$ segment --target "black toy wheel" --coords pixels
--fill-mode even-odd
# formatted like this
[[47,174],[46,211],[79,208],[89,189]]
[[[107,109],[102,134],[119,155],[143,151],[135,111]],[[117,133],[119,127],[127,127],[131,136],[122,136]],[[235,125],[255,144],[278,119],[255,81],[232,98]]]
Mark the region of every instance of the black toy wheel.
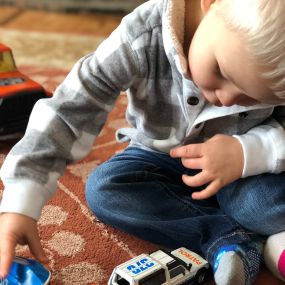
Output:
[[193,284],[201,284],[205,282],[208,276],[209,272],[206,268],[201,268],[203,269],[200,269],[197,273],[195,277],[195,283]]

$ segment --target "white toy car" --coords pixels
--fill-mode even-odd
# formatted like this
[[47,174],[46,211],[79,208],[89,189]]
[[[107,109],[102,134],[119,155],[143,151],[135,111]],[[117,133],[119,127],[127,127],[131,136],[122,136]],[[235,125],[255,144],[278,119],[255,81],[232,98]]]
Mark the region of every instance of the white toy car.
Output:
[[204,282],[210,271],[208,262],[197,254],[183,247],[182,247],[175,250],[168,252],[162,250],[158,250],[150,254],[142,254],[116,267],[115,267],[107,285],[172,285],[201,284]]

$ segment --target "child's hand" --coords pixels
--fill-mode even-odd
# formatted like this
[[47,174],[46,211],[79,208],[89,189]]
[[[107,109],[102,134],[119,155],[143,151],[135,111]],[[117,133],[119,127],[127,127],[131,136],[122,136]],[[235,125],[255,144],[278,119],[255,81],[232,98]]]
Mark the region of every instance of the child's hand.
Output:
[[0,279],[8,275],[10,267],[14,257],[17,244],[21,244],[22,245],[27,244],[35,258],[44,263],[48,261],[46,256],[42,248],[39,237],[37,228],[37,224],[35,220],[26,216],[18,214],[12,213],[4,213],[0,215]]
[[183,165],[188,168],[193,169],[201,169],[201,172],[193,176],[183,175],[182,179],[186,185],[193,187],[199,187],[207,184],[204,190],[192,194],[192,199],[204,199],[214,195],[224,186],[232,182],[241,177],[243,168],[243,150],[239,141],[235,138],[231,136],[221,135],[216,135],[204,143],[196,144],[192,144],[175,148],[170,151],[170,156],[177,158],[181,158]]

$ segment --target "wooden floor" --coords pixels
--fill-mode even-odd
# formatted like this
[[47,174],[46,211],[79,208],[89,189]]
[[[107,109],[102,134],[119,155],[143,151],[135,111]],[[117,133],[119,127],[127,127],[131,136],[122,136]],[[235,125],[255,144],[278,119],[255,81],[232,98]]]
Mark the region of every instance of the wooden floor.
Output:
[[2,27],[14,29],[49,32],[60,32],[86,34],[95,34],[99,36],[108,36],[120,22],[124,15],[120,13],[113,14],[100,12],[86,13],[60,13],[48,11],[34,10],[25,10],[7,6],[0,6],[0,28]]

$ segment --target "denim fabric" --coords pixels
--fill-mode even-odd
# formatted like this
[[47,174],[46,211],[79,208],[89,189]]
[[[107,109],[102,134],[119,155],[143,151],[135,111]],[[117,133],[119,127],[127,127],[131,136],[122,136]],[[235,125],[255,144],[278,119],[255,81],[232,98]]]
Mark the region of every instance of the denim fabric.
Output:
[[[226,188],[219,197],[219,201],[228,215],[219,207],[216,197],[200,201],[192,200],[191,193],[198,189],[193,189],[183,183],[181,177],[183,173],[194,174],[195,172],[185,168],[178,159],[174,159],[163,153],[149,151],[133,147],[129,147],[123,152],[114,156],[108,161],[97,167],[95,171],[89,176],[86,187],[86,196],[89,207],[100,220],[115,227],[148,241],[171,248],[185,246],[201,254],[213,264],[213,256],[221,246],[229,244],[247,242],[256,237],[251,231],[243,229],[239,224],[229,217],[232,212],[236,213],[235,218],[242,216],[243,208],[250,209],[252,200],[240,199],[238,204],[233,203],[227,204],[228,197]],[[237,185],[233,183],[234,187],[228,186],[230,192],[236,191]],[[250,215],[253,211],[247,211],[246,216],[252,222]],[[263,208],[258,211],[264,213]]]
[[238,180],[222,189],[217,195],[217,199],[221,208],[226,214],[234,219],[244,227],[262,235],[272,235],[285,230],[285,174],[271,174],[267,173],[262,175],[253,176]]

